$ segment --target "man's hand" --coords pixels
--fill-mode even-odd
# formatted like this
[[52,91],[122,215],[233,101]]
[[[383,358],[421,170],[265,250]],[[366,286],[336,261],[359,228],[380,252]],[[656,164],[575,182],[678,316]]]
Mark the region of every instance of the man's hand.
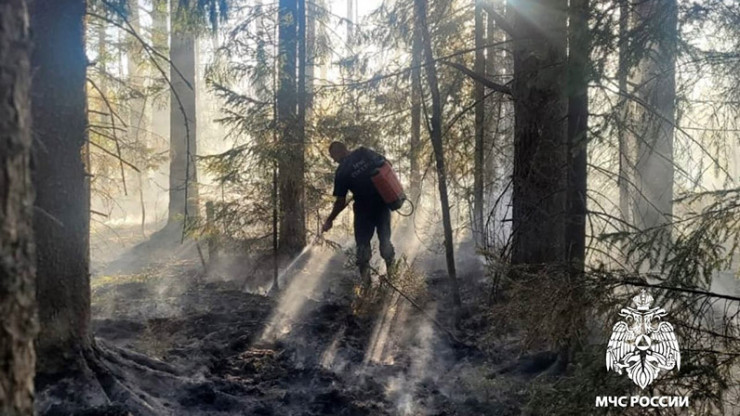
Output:
[[331,229],[333,225],[333,221],[342,211],[346,207],[347,203],[346,202],[345,197],[337,197],[334,203],[332,211],[327,218],[325,222],[322,227],[322,233],[323,233]]
[[334,222],[328,219],[327,219],[324,223],[322,227],[322,233],[329,231],[332,227]]

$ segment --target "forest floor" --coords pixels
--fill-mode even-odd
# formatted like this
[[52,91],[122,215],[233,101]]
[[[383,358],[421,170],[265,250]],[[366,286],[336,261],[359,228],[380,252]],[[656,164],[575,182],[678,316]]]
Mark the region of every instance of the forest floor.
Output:
[[260,282],[253,265],[223,262],[205,269],[192,243],[176,250],[171,256],[157,255],[138,267],[101,268],[92,281],[93,325],[98,344],[121,351],[132,351],[160,361],[172,370],[162,377],[177,379],[159,382],[155,371],[138,380],[136,371],[122,373],[151,407],[151,414],[196,415],[519,415],[527,397],[527,385],[551,365],[554,355],[520,356],[521,347],[515,337],[487,334],[489,315],[485,313],[487,292],[483,264],[469,242],[458,245],[458,271],[465,306],[464,319],[454,339],[446,331],[454,325],[443,255],[401,242],[396,244],[399,255],[406,254],[414,272],[405,274],[410,281],[396,283],[411,295],[419,309],[392,289],[379,290],[377,300],[358,309],[353,304],[357,273],[344,253],[325,246],[312,246],[282,278],[280,291],[268,295],[264,280]]

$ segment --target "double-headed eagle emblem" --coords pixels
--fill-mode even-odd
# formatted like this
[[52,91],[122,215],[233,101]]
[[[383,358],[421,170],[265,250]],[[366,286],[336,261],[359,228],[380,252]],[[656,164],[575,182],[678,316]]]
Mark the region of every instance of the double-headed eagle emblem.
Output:
[[680,352],[672,324],[661,319],[668,314],[663,308],[650,308],[654,298],[643,289],[638,295],[633,298],[636,309],[628,307],[621,310],[619,315],[625,318],[614,325],[606,353],[606,371],[613,370],[622,375],[622,370],[626,370],[630,379],[643,389],[655,379],[661,370],[680,369]]

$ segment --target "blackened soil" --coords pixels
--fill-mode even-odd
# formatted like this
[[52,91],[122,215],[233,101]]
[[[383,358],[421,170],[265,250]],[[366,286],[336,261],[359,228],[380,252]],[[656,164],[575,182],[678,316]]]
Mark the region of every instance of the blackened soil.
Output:
[[[242,280],[206,282],[197,262],[184,263],[166,271],[150,270],[146,279],[127,279],[93,284],[94,332],[101,342],[151,357],[177,369],[180,375],[176,382],[160,383],[147,382],[141,389],[161,404],[153,414],[202,415],[503,415],[520,413],[521,395],[527,380],[517,375],[501,376],[494,368],[514,353],[502,347],[497,358],[477,348],[454,343],[427,317],[432,316],[445,326],[450,323],[449,314],[442,313],[448,306],[442,298],[448,293],[441,270],[435,265],[428,272],[428,286],[431,294],[423,304],[424,314],[390,291],[359,314],[352,306],[354,271],[344,268],[342,258],[333,256],[318,288],[294,291],[288,299],[244,293]],[[295,277],[305,279],[313,272],[307,269]],[[475,336],[475,318],[467,328]],[[474,344],[475,339],[466,339],[467,344]],[[464,266],[460,274],[466,279]],[[292,290],[288,284],[283,292]]]

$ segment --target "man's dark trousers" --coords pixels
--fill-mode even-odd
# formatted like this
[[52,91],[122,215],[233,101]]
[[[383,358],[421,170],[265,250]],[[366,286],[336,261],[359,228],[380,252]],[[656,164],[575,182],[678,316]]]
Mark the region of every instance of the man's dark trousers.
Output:
[[395,254],[393,246],[391,242],[391,211],[384,203],[376,203],[366,204],[354,202],[354,229],[357,252],[356,264],[359,268],[363,279],[369,279],[369,263],[372,256],[371,240],[376,230],[378,235],[381,256],[385,261],[388,268],[393,263]]

